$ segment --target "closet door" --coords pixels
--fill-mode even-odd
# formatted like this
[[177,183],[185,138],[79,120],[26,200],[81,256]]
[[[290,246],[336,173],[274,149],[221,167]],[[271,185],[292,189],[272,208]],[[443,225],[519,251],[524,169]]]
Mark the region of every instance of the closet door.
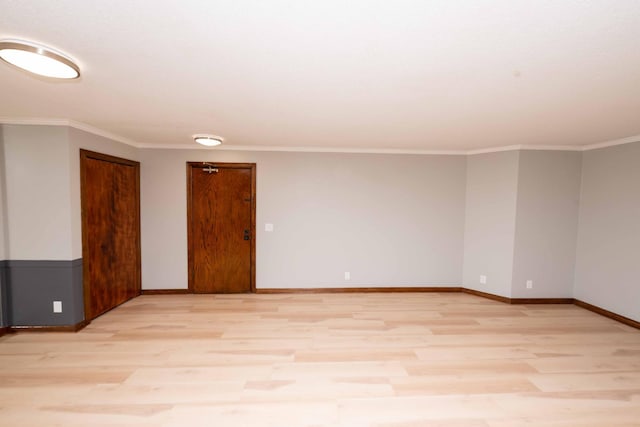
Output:
[[85,320],[89,321],[130,299],[140,294],[141,283],[140,266],[140,234],[139,163],[132,161],[83,150],[81,150],[81,190],[82,212],[83,262],[83,273]]

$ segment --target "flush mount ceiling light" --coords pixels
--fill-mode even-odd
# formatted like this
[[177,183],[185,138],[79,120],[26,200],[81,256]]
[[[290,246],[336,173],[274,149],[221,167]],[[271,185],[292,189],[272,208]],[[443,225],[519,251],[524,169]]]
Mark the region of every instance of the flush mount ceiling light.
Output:
[[194,141],[202,145],[211,147],[212,146],[216,146],[222,144],[223,140],[224,139],[218,136],[206,134],[195,134],[197,135],[193,135]]
[[29,72],[42,76],[59,79],[74,79],[80,77],[80,71],[78,66],[69,58],[53,49],[32,43],[19,40],[2,40],[0,43],[0,59]]

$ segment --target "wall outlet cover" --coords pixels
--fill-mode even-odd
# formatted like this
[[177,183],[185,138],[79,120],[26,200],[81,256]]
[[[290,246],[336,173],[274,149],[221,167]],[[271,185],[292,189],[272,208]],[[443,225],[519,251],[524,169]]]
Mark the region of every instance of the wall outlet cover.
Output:
[[480,279],[479,280],[481,284],[486,284],[487,282],[487,276],[485,275],[480,275]]
[[62,302],[60,301],[53,301],[53,312],[56,313],[62,313]]

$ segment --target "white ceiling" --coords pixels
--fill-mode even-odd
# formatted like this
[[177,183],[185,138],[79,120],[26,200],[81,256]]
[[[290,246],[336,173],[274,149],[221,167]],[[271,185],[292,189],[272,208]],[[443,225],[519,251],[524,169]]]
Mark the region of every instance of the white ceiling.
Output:
[[0,63],[0,115],[5,122],[18,119],[40,120],[63,119],[87,124],[138,144],[193,145],[192,133],[211,133],[225,137],[226,146],[277,147],[371,150],[473,150],[519,144],[539,146],[581,146],[640,135],[640,0],[419,0],[411,1],[189,0],[0,0],[0,39],[17,38],[46,44],[74,58],[82,69],[81,80],[53,84]]

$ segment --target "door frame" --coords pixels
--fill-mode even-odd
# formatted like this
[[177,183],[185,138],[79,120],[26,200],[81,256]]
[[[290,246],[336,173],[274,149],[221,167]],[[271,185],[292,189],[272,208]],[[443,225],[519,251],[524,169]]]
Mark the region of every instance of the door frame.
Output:
[[89,242],[88,229],[88,222],[86,200],[84,195],[86,189],[86,166],[85,161],[90,159],[97,160],[134,167],[136,179],[135,186],[136,210],[135,214],[136,266],[136,277],[134,278],[138,295],[141,295],[141,239],[140,196],[140,163],[135,161],[83,149],[80,149],[80,182],[81,188],[80,195],[81,199],[82,239],[83,274],[84,312],[85,321],[87,324],[97,317],[91,310],[91,285],[88,270],[85,263],[88,259]]
[[186,166],[187,178],[187,223],[188,269],[188,289],[190,293],[194,293],[193,285],[194,279],[193,240],[192,217],[192,197],[193,193],[192,184],[192,176],[194,169],[201,169],[209,166],[213,168],[228,169],[250,169],[251,177],[251,200],[250,213],[251,217],[250,226],[251,237],[250,252],[250,293],[256,293],[256,199],[256,163],[239,163],[217,162],[200,162],[187,162]]

